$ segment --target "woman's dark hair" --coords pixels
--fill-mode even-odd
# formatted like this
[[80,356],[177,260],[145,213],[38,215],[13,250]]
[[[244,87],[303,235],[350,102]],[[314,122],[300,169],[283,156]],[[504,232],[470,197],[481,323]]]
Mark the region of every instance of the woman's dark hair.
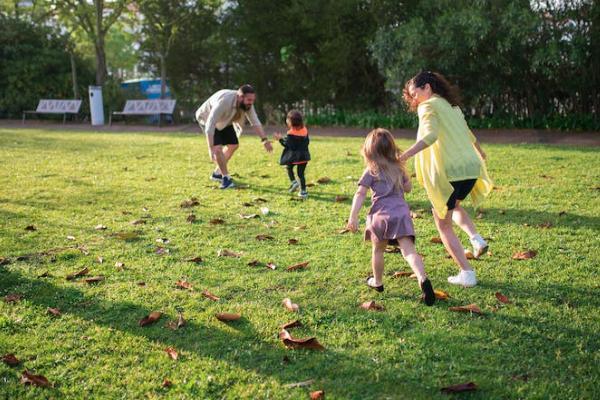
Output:
[[292,110],[288,112],[286,119],[292,127],[297,128],[301,128],[304,126],[302,113],[300,111],[296,110]]
[[409,108],[412,111],[416,110],[416,105],[413,98],[409,94],[409,88],[412,84],[416,88],[422,88],[427,84],[429,84],[433,93],[445,98],[452,106],[461,106],[461,101],[458,89],[456,86],[450,84],[446,78],[440,73],[428,71],[423,71],[418,74],[406,82],[403,91],[403,97]]

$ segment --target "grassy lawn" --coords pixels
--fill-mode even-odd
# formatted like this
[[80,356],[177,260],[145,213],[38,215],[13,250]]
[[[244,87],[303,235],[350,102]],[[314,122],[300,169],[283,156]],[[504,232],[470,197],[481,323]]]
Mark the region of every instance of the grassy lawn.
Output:
[[[203,137],[186,134],[62,132],[0,129],[0,256],[10,260],[0,268],[0,295],[21,294],[20,302],[0,302],[0,355],[13,353],[22,363],[14,368],[0,362],[0,398],[41,398],[278,398],[307,399],[311,391],[324,390],[327,398],[353,399],[446,398],[441,387],[473,381],[479,390],[462,396],[472,399],[543,398],[597,398],[600,373],[600,161],[597,148],[488,145],[489,171],[497,186],[476,222],[483,236],[489,238],[491,254],[473,262],[481,284],[473,289],[452,288],[445,279],[457,270],[441,245],[429,242],[436,233],[423,189],[418,184],[406,199],[423,218],[415,219],[418,247],[435,288],[449,292],[452,298],[427,308],[418,301],[420,290],[412,278],[391,278],[394,271],[409,270],[400,254],[386,254],[386,291],[379,295],[362,284],[370,269],[370,247],[359,234],[338,234],[345,224],[356,182],[363,168],[359,150],[362,140],[314,137],[311,144],[313,160],[306,169],[309,183],[328,176],[332,182],[309,187],[310,198],[302,203],[286,193],[287,174],[278,164],[279,144],[274,155],[266,155],[255,136],[244,137],[231,166],[241,190],[220,191],[208,177],[211,170]],[[289,331],[296,337],[315,336],[327,350],[287,350],[278,337],[280,325],[298,318],[304,325]],[[55,387],[39,389],[19,383],[25,369],[45,376]],[[94,285],[64,277],[87,266],[90,277],[101,275],[106,279]],[[450,312],[447,307],[477,303],[484,315]],[[155,324],[142,327],[137,322],[155,310],[164,313]],[[221,312],[241,313],[242,319],[225,324],[214,317]],[[384,312],[365,311],[358,305],[372,299],[385,306]],[[535,258],[517,262],[511,255],[521,250],[537,250]],[[180,311],[188,324],[174,331],[165,325],[177,318]],[[287,296],[301,307],[296,315],[280,305]],[[247,265],[252,259],[277,264],[277,269]],[[240,258],[218,257],[220,248],[242,253]],[[195,196],[199,205],[181,209],[181,202]],[[309,260],[305,269],[287,271],[285,267]],[[506,295],[513,303],[504,305],[495,298],[496,291]],[[191,283],[192,291],[176,287],[179,279]],[[206,289],[221,299],[215,302],[201,295]],[[164,350],[170,346],[179,353],[175,361]],[[47,307],[60,308],[61,316],[50,315]],[[257,241],[258,234],[272,235],[272,240]],[[350,199],[335,203],[335,195],[347,195]],[[309,386],[285,386],[314,379]],[[256,213],[259,218],[243,219],[239,215]],[[186,261],[195,256],[203,257],[201,263]],[[268,207],[269,213],[262,216],[260,207]],[[185,220],[192,211],[197,221]],[[157,255],[157,247],[169,250]],[[220,217],[224,224],[210,223]],[[173,386],[162,387],[167,378]]]

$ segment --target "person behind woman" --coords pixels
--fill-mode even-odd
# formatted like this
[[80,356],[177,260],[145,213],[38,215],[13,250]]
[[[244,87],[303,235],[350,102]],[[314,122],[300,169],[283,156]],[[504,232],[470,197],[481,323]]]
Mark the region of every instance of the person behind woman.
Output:
[[418,112],[419,124],[416,143],[404,152],[400,159],[404,161],[415,155],[415,168],[417,180],[423,185],[432,204],[435,223],[445,247],[460,268],[459,275],[448,277],[448,282],[466,287],[471,287],[477,284],[476,274],[466,257],[465,252],[453,228],[453,221],[469,236],[475,258],[479,257],[488,250],[488,245],[477,231],[472,220],[460,203],[470,194],[473,205],[478,206],[494,187],[488,175],[485,164],[486,156],[475,137],[469,128],[459,107],[458,91],[441,74],[427,71],[418,74],[406,82],[403,92],[403,96],[410,110]]

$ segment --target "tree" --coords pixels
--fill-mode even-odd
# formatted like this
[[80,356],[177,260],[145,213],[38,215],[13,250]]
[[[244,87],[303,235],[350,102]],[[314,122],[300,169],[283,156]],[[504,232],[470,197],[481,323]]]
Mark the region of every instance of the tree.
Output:
[[94,45],[96,65],[96,84],[100,86],[103,85],[107,77],[107,67],[105,47],[105,39],[108,32],[111,27],[120,17],[128,3],[128,0],[115,0],[106,2],[103,0],[51,0],[52,7],[56,10],[61,20],[65,22],[71,29],[80,28],[84,31],[90,41]]

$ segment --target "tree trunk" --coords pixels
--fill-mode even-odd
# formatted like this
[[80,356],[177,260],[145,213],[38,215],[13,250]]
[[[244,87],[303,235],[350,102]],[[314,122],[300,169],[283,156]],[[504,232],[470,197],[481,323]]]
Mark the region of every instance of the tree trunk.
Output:
[[166,59],[166,55],[161,53],[159,56],[160,58],[161,81],[161,93],[160,98],[164,100],[166,93],[166,77],[167,71],[166,62],[165,57]]
[[104,0],[94,0],[96,8],[96,39],[95,43],[96,59],[96,85],[101,86],[104,84],[107,75],[106,60],[104,45],[104,40],[106,32],[103,29],[102,23],[104,3]]
[[73,93],[74,99],[79,99],[79,94],[77,78],[77,74],[75,58],[73,52],[70,52],[70,59],[71,65],[72,79]]

